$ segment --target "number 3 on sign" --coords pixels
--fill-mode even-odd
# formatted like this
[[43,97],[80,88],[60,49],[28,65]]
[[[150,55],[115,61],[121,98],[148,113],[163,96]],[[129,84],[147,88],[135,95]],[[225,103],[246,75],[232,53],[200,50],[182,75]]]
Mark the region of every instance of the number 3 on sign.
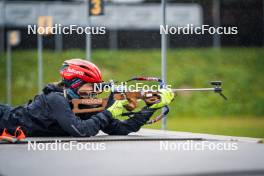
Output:
[[101,7],[102,3],[101,5],[101,0],[91,0],[91,6],[92,4],[91,10],[91,14],[94,15],[98,15],[102,13],[102,8]]

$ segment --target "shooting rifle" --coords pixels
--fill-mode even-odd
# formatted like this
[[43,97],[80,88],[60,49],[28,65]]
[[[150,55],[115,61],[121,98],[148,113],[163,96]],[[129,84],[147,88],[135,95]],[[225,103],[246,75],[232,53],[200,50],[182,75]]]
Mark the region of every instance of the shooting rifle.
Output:
[[[87,83],[82,86],[78,91],[79,95],[83,98],[79,99],[72,99],[71,102],[73,106],[73,112],[77,114],[89,113],[94,112],[100,112],[106,109],[107,101],[108,103],[108,98],[97,98],[96,96],[102,93],[102,90],[96,90],[92,84]],[[122,114],[122,116],[130,116],[137,113],[132,111],[137,108],[138,104],[138,100],[144,100],[145,104],[149,106],[160,101],[159,91],[148,90],[132,91],[128,91],[123,89],[119,90],[113,90],[114,96],[114,100],[123,100],[128,99],[128,104],[124,106],[128,112]],[[221,86],[223,82],[219,81],[211,81],[211,85],[214,87],[204,88],[197,88],[175,89],[171,89],[175,93],[183,91],[210,91],[214,92],[218,94],[226,100],[228,99],[223,95]],[[136,81],[151,81],[158,82],[160,87],[165,87],[164,83],[161,79],[153,77],[135,77],[125,82]],[[163,112],[157,117],[147,122],[146,124],[151,124],[156,122],[163,118],[169,111],[168,106],[165,106]],[[113,82],[108,83],[102,83],[101,87],[103,88],[106,86],[113,86]]]

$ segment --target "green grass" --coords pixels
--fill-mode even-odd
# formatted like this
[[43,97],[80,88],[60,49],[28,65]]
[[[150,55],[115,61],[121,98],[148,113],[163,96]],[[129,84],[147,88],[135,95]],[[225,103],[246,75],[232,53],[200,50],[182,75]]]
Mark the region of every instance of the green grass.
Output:
[[[222,80],[224,91],[229,100],[225,101],[217,95],[207,92],[185,93],[180,93],[171,105],[171,110],[169,116],[169,129],[187,131],[246,136],[264,137],[263,131],[264,127],[263,123],[264,115],[264,83],[263,79],[264,71],[264,52],[263,48],[226,48],[222,49],[200,48],[192,48],[190,49],[176,49],[168,51],[168,79],[168,83],[175,87],[208,87],[211,80]],[[121,50],[117,51],[99,50],[93,51],[93,61],[101,68],[104,80],[115,79],[113,80],[123,81],[135,76],[160,76],[160,50]],[[16,50],[13,54],[13,104],[16,105],[24,104],[37,93],[37,54],[36,50]],[[53,82],[60,79],[58,71],[63,60],[71,58],[84,58],[85,52],[81,50],[69,50],[62,53],[55,53],[50,50],[45,50],[43,55],[44,63],[44,79],[45,83]],[[6,99],[5,95],[6,89],[5,81],[6,69],[5,55],[0,53],[0,75],[2,79],[2,84],[0,84],[0,102],[6,103]],[[158,127],[154,125],[151,127]]]
[[[213,134],[226,135],[238,136],[257,137],[264,137],[264,118],[248,117],[224,117],[226,118],[220,117],[205,118],[197,117],[193,117],[177,118],[169,116],[168,123],[168,129],[170,130],[190,132],[203,133]],[[161,123],[157,123],[149,126],[144,126],[147,128],[161,129]]]

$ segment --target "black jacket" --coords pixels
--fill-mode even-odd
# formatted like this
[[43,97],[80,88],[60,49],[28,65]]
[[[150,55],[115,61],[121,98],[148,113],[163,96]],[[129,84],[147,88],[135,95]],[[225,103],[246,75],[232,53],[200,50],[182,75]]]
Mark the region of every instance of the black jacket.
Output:
[[138,131],[143,124],[150,118],[155,111],[145,106],[140,113],[135,115],[127,120],[121,121],[113,118],[110,112],[106,110],[102,112],[93,115],[89,114],[86,114],[86,121],[77,116],[73,113],[67,99],[63,95],[61,90],[57,87],[52,85],[49,85],[43,89],[44,93],[36,96],[33,101],[23,106],[19,106],[14,108],[6,105],[0,105],[0,133],[3,128],[7,128],[10,133],[14,132],[17,126],[22,126],[28,137],[29,136],[79,136],[77,137],[86,136],[94,136],[101,130],[106,133],[112,135],[126,135],[132,132]]

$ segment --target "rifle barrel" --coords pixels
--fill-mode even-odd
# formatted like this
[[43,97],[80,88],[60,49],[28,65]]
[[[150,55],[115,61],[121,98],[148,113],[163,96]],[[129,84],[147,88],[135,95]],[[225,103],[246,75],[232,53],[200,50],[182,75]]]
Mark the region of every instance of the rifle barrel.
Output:
[[180,89],[172,89],[173,92],[176,93],[174,92],[185,91],[215,91],[215,88],[184,88]]

